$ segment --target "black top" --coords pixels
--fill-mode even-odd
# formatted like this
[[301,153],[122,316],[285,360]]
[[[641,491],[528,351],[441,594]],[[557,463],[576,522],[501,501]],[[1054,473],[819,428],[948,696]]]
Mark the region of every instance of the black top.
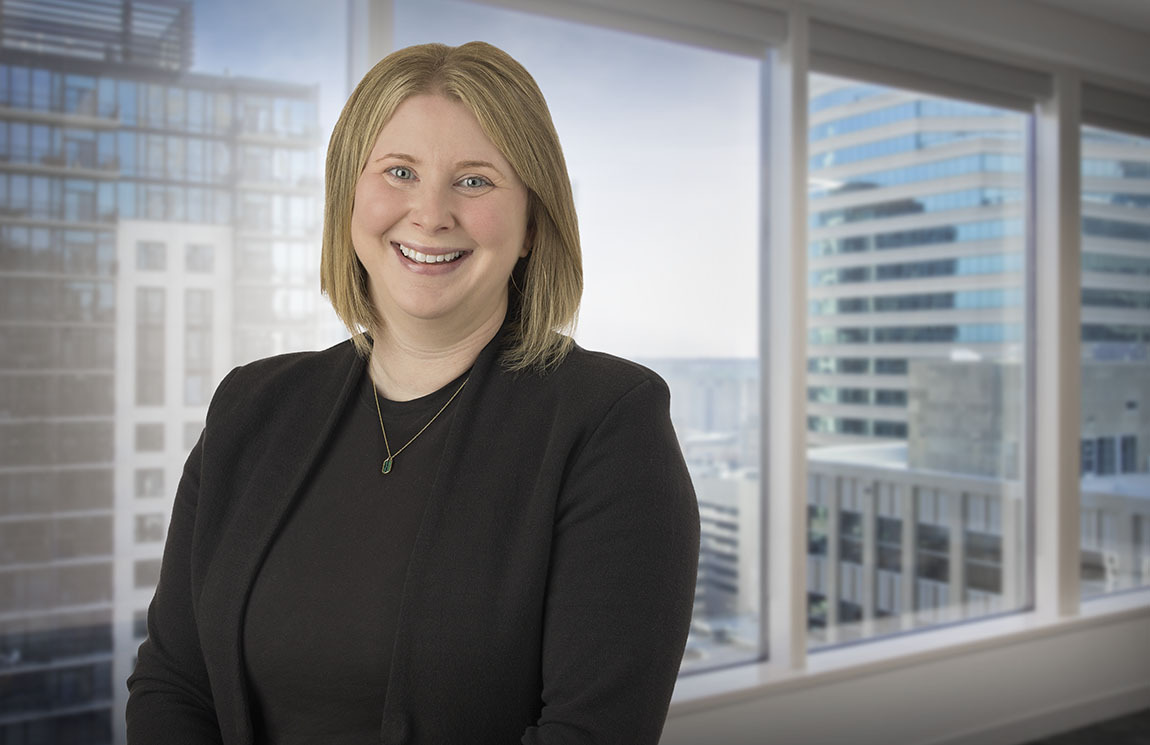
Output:
[[[384,700],[380,705],[379,745],[563,745],[574,742],[621,745],[657,745],[688,633],[698,557],[699,521],[694,493],[670,423],[667,386],[644,367],[577,347],[549,372],[509,372],[500,365],[502,339],[498,337],[478,355],[465,388],[453,403],[441,460],[407,561]],[[296,504],[300,503],[362,389],[366,360],[347,342],[325,351],[283,355],[236,368],[220,385],[207,412],[205,430],[186,463],[174,502],[159,584],[148,614],[148,636],[140,648],[126,711],[128,745],[255,745],[257,707],[245,654],[245,625],[254,585]],[[398,457],[392,477],[404,472],[406,452]]]
[[[244,654],[253,694],[253,714],[256,742],[286,745],[321,742],[330,745],[378,743],[400,599],[408,561],[454,411],[450,405],[394,461],[393,469],[385,475],[380,470],[386,454],[369,375],[364,373],[362,383],[335,430],[329,447],[275,541],[254,583],[245,620]],[[432,419],[464,381],[464,375],[437,391],[412,401],[394,402],[380,397],[379,402],[393,455]]]

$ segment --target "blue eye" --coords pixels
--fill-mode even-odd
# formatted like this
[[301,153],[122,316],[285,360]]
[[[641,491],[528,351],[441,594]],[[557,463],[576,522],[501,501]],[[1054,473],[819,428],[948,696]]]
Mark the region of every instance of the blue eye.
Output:
[[414,173],[410,168],[403,166],[394,166],[386,170],[388,173],[400,180],[409,180],[414,178]]
[[490,186],[491,182],[485,178],[478,176],[469,176],[460,180],[460,185],[469,188],[480,188]]

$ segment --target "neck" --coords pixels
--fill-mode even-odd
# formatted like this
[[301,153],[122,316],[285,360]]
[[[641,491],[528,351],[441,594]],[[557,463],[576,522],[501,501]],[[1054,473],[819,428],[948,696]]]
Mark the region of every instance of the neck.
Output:
[[495,335],[502,325],[504,314],[497,314],[468,329],[453,330],[440,328],[435,324],[421,321],[413,323],[388,323],[375,334],[369,367],[374,384],[383,396],[392,401],[406,401],[421,397],[439,389],[459,376],[472,365],[480,352]]

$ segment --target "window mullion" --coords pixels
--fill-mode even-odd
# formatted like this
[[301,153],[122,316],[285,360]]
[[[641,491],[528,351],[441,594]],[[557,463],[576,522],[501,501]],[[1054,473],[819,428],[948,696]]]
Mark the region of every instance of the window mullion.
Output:
[[394,0],[352,0],[347,4],[348,22],[348,43],[347,90],[349,95],[363,76],[380,60],[395,50],[395,18],[396,12]]
[[787,42],[772,52],[768,72],[764,79],[764,151],[769,164],[763,175],[763,234],[765,246],[763,312],[766,454],[767,514],[766,575],[769,589],[767,639],[771,665],[786,669],[802,669],[806,662],[807,587],[805,372],[807,294],[806,290],[808,91],[809,32],[807,14],[797,11],[791,14]]
[[1076,614],[1079,606],[1079,456],[1079,439],[1081,411],[1081,338],[1080,285],[1081,267],[1080,120],[1081,83],[1075,75],[1063,73],[1056,76],[1053,95],[1038,105],[1035,154],[1036,248],[1032,267],[1035,311],[1033,320],[1034,366],[1032,486],[1035,497],[1035,609],[1040,616],[1050,618]]

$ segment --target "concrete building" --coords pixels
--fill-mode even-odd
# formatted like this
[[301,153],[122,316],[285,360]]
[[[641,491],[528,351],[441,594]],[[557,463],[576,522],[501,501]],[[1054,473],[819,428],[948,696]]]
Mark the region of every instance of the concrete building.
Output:
[[320,345],[331,335],[316,309],[320,207],[316,89],[309,86],[192,73],[192,5],[185,0],[91,3],[69,0],[47,4],[16,0],[0,4],[0,742],[48,741],[62,745],[119,742],[125,680],[144,632],[143,617],[154,587],[174,490],[187,452],[198,437],[208,400],[217,381],[235,364],[272,353]]
[[[972,361],[961,363],[921,360],[910,363],[909,440],[905,443],[881,443],[815,448],[808,452],[809,503],[808,586],[811,632],[816,647],[1022,608],[1030,604],[1028,508],[1020,475],[1021,419],[1009,413],[1017,408],[1020,378],[1018,364]],[[1137,588],[1150,583],[1150,467],[1145,458],[1150,426],[1145,410],[1150,397],[1150,379],[1141,363],[1088,361],[1083,367],[1083,406],[1081,539],[1083,595]]]
[[662,376],[672,389],[671,416],[693,479],[700,510],[701,544],[693,626],[683,666],[720,664],[727,660],[744,660],[756,654],[763,601],[761,597],[761,555],[760,414],[760,373],[758,359],[656,359],[642,361]]
[[[808,451],[808,610],[812,647],[836,644],[1023,608],[1029,603],[1029,511],[1019,474],[1024,414],[1020,364],[970,359],[913,359],[906,365],[908,440],[811,447]],[[702,534],[694,627],[685,664],[714,664],[755,654],[763,605],[759,592],[761,492],[757,450],[759,399],[757,362],[733,360],[647,360],[673,386],[672,414],[699,498]],[[1092,360],[1083,364],[1082,512],[1083,587],[1087,595],[1139,586],[1150,581],[1150,486],[1146,481],[1150,381],[1136,349],[1095,344],[1086,347]]]

